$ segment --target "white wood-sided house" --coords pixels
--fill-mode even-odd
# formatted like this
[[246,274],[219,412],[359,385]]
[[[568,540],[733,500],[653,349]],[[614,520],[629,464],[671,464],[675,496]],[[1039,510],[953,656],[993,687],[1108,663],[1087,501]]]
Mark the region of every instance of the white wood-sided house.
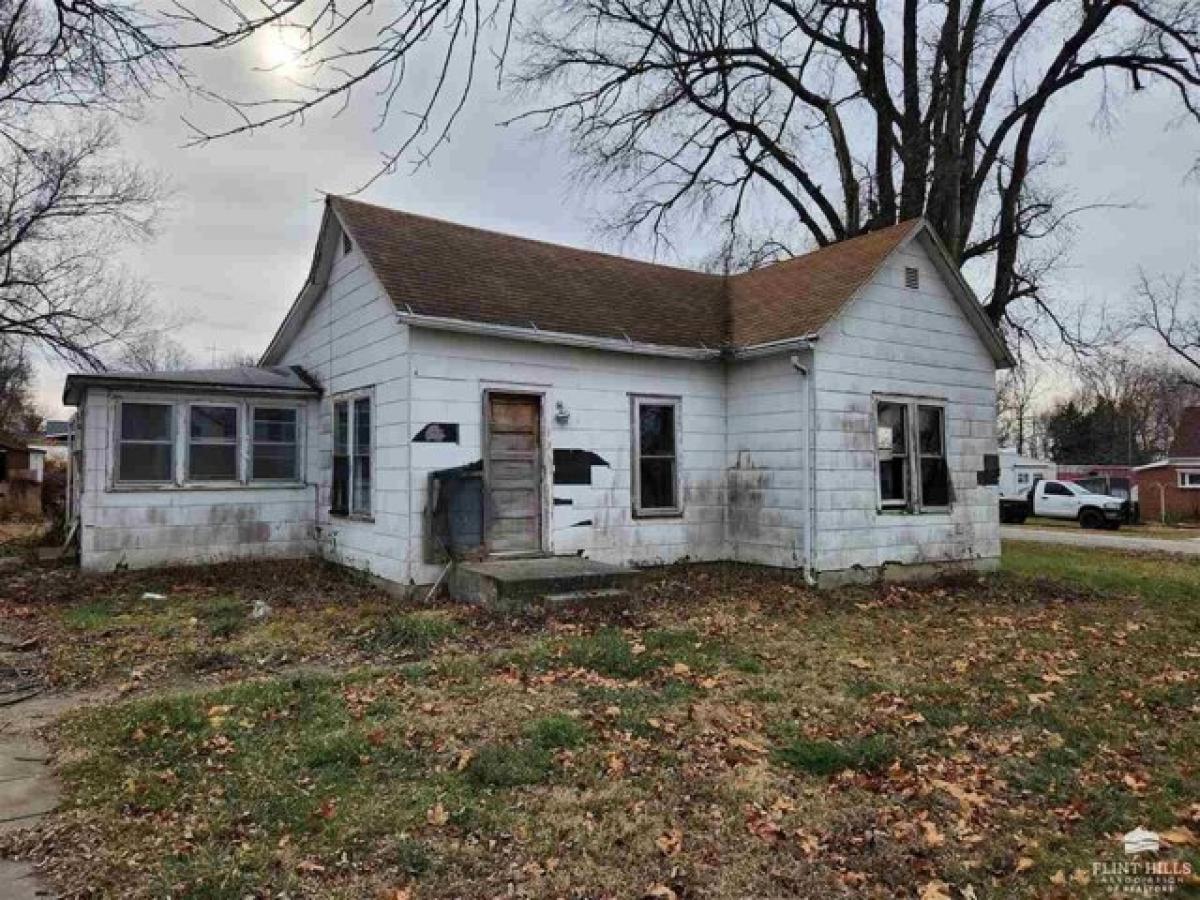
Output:
[[74,374],[66,381],[65,402],[78,408],[75,497],[81,565],[90,570],[248,557],[321,555],[403,585],[435,583],[449,560],[518,555],[571,555],[628,565],[727,559],[797,569],[822,582],[928,570],[930,566],[987,569],[999,558],[995,369],[1012,364],[1008,352],[926,222],[914,220],[747,273],[712,275],[511,237],[338,198],[329,199],[307,282],[256,368],[148,375]]

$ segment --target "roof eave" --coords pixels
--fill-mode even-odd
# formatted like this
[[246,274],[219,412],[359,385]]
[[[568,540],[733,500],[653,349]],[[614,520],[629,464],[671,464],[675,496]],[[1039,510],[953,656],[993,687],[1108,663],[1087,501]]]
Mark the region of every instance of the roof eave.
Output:
[[83,375],[74,373],[67,376],[62,397],[64,406],[78,406],[86,390],[94,387],[148,393],[152,392],[173,393],[195,393],[284,398],[289,399],[309,399],[322,396],[320,389],[313,387],[306,388],[257,385],[242,385],[194,381],[185,381],[159,377],[129,378],[111,377],[103,375]]
[[514,326],[445,317],[431,316],[403,310],[396,310],[397,321],[412,327],[509,339],[513,340],[632,354],[687,359],[718,359],[724,354],[722,348],[674,346],[633,340],[626,338],[613,338],[539,329],[535,327]]

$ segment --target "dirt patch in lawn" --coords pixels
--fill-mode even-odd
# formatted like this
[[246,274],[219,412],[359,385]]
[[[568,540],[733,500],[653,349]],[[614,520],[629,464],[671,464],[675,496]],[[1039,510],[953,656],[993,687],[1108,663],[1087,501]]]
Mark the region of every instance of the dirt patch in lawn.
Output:
[[[68,803],[50,821],[8,843],[9,851],[40,860],[60,889],[127,896],[464,897],[1037,897],[1112,896],[1093,864],[1123,862],[1120,836],[1138,825],[1158,830],[1166,842],[1159,858],[1198,869],[1200,726],[1198,564],[1161,563],[1159,588],[1113,573],[1104,585],[1070,578],[1049,568],[1061,549],[1022,548],[1010,574],[920,587],[878,587],[817,595],[771,574],[737,567],[698,567],[657,573],[627,609],[529,620],[493,619],[452,607],[401,606],[315,570],[308,598],[289,607],[275,571],[238,583],[243,601],[269,591],[275,605],[335,636],[304,639],[362,664],[318,675],[246,678],[187,694],[136,698],[69,715],[53,734]],[[208,576],[187,584],[177,572],[163,581],[169,597],[192,597]],[[120,576],[91,585],[102,598],[143,586]],[[84,620],[91,598],[77,593],[55,615]],[[214,579],[212,597],[231,596],[229,579]],[[306,618],[336,601],[340,616]]]

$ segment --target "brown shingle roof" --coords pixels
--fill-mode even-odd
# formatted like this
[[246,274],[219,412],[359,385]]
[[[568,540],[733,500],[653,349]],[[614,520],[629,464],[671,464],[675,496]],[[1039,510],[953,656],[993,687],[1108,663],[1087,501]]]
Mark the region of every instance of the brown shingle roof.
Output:
[[335,197],[333,207],[399,309],[423,315],[514,326],[683,347],[741,347],[814,334],[846,304],[896,247],[917,230],[921,220],[912,220],[747,273],[728,276],[708,274],[511,236]]
[[1170,458],[1200,458],[1200,406],[1192,406],[1184,409],[1177,424],[1170,452]]

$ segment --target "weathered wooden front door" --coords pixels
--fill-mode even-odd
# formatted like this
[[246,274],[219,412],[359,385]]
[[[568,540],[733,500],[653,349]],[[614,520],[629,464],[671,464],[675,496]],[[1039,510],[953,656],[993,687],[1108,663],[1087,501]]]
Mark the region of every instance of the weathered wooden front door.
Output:
[[485,472],[487,495],[487,549],[493,553],[511,553],[534,552],[541,550],[542,483],[540,434],[541,399],[535,395],[488,392],[485,396]]

